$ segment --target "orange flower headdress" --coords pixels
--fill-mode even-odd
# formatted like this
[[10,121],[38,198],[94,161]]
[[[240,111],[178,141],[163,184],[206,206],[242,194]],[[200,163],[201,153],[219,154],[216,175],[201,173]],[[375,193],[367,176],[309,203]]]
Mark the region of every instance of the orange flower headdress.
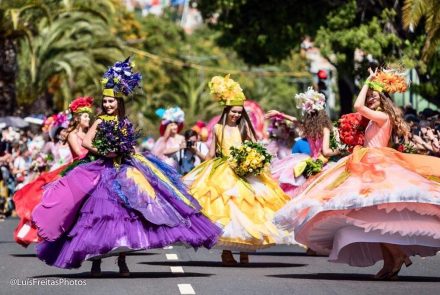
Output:
[[408,88],[408,84],[405,79],[404,74],[402,69],[395,69],[389,68],[387,69],[382,69],[372,80],[367,82],[367,85],[372,89],[379,92],[386,92],[390,94],[397,93],[404,93]]

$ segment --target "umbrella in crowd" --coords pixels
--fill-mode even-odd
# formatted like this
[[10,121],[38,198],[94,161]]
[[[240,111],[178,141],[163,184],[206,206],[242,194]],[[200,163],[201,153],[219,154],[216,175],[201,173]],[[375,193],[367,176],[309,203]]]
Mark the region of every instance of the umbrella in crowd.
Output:
[[29,123],[27,122],[22,118],[14,116],[7,116],[5,117],[0,117],[0,123],[4,123],[7,127],[8,126],[16,128],[25,128],[29,126]]

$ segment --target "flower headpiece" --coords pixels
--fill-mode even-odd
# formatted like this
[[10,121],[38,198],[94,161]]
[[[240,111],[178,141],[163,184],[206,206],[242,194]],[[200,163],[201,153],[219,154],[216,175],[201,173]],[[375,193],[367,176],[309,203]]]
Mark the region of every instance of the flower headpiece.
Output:
[[325,96],[321,93],[317,92],[311,87],[309,87],[307,91],[304,93],[300,93],[295,95],[295,98],[297,102],[296,104],[298,109],[301,109],[303,114],[307,112],[308,113],[312,113],[310,112],[324,110],[325,106]]
[[92,113],[93,98],[91,97],[79,97],[70,103],[69,108],[69,109],[73,114],[78,113],[82,113],[86,112],[88,113]]
[[134,66],[134,62],[130,61],[130,56],[126,60],[117,62],[111,67],[107,71],[103,76],[101,82],[103,86],[103,96],[119,97],[126,96],[132,93],[140,84],[142,77],[139,72],[135,73],[133,71]]
[[184,118],[184,114],[183,110],[179,107],[171,107],[173,108],[163,109],[164,108],[157,109],[155,113],[159,116],[162,120],[160,128],[160,134],[163,135],[166,129],[166,126],[170,123],[175,122],[178,126],[178,132],[180,132],[183,128]]
[[390,94],[395,93],[404,93],[408,89],[408,85],[404,77],[403,70],[388,68],[390,69],[383,69],[370,81],[366,82],[370,89],[380,92],[386,92]]
[[43,132],[44,132],[48,133],[51,138],[53,138],[58,128],[67,128],[69,124],[70,119],[70,115],[69,111],[64,111],[66,112],[61,112],[57,114],[53,114],[52,116],[48,117],[44,120],[42,128]]
[[220,103],[220,105],[227,106],[243,106],[246,99],[242,89],[239,84],[229,77],[229,74],[224,77],[218,76],[214,76],[209,83],[210,93],[214,98],[214,99]]
[[206,124],[202,121],[197,121],[196,123],[191,129],[198,133],[202,141],[206,141],[208,137],[209,133],[209,131]]

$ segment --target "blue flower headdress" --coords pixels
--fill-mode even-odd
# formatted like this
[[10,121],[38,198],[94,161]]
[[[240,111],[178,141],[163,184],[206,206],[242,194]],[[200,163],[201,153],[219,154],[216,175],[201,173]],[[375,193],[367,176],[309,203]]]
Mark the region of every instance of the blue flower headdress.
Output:
[[133,69],[135,65],[130,59],[130,56],[126,60],[117,62],[111,67],[107,71],[103,76],[101,82],[103,86],[103,96],[120,97],[127,96],[133,92],[140,84],[142,77],[139,72],[134,73]]

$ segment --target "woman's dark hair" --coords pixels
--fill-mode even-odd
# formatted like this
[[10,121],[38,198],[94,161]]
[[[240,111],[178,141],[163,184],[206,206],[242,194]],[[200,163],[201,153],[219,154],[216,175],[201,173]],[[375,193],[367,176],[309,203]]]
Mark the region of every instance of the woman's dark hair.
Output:
[[53,136],[53,141],[54,143],[58,143],[60,141],[59,136],[61,132],[61,131],[65,129],[64,127],[58,126],[60,127],[55,127],[57,128]]
[[[242,141],[248,140],[252,141],[257,139],[256,133],[251,122],[249,117],[243,105],[242,108],[242,113],[240,118],[237,122],[237,123],[240,133]],[[223,129],[222,130],[222,137],[223,137],[224,131],[223,133],[224,125],[225,127],[227,121],[227,117],[233,106],[226,106],[223,110],[222,114],[217,124],[221,124]],[[219,141],[222,142],[223,138]],[[248,134],[250,130],[251,134]]]
[[197,137],[198,135],[199,134],[195,131],[191,129],[187,130],[184,133],[185,140],[188,140],[190,137],[195,136]]
[[[125,107],[124,98],[122,97],[113,97],[116,99],[117,103],[117,115],[120,120],[124,119],[126,115],[125,111]],[[101,103],[101,107],[102,111],[100,115],[107,115],[104,108],[103,103],[104,100],[102,98]]]

